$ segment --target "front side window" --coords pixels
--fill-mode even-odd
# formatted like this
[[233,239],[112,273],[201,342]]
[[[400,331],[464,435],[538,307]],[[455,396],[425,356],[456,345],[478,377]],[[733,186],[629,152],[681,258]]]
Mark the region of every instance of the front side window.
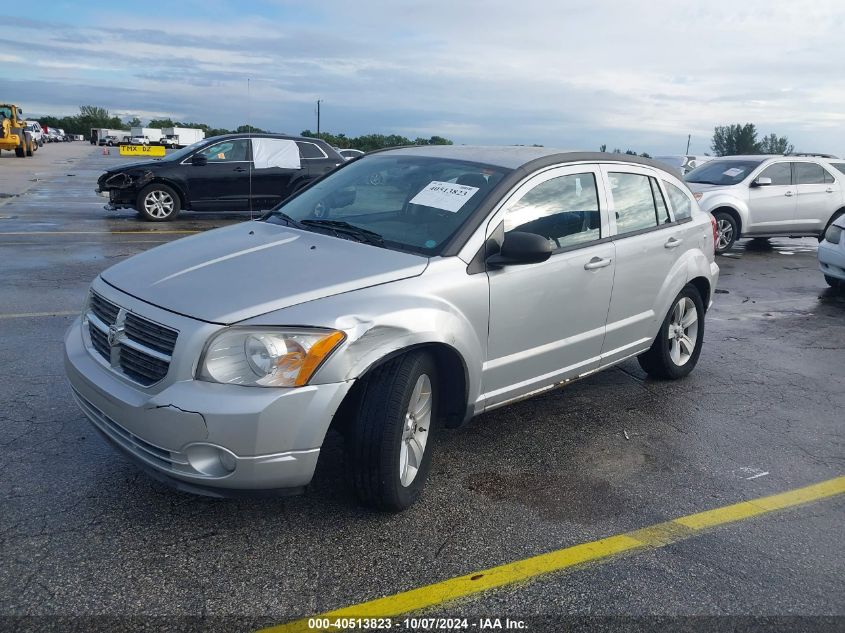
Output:
[[[381,238],[384,247],[428,255],[439,254],[447,242],[474,214],[483,200],[510,170],[473,162],[440,158],[390,154],[375,154],[350,162],[276,208],[266,218],[267,222],[287,223],[282,213],[301,224],[301,228],[346,236],[358,228],[370,233],[369,238]],[[341,229],[337,228],[336,222],[346,223]]]
[[676,221],[681,221],[692,217],[692,203],[688,195],[683,192],[680,188],[666,181],[663,182],[672,205],[674,212]]
[[241,162],[248,161],[248,139],[235,139],[219,142],[201,150],[199,154],[204,155],[207,159],[209,163],[216,162]]
[[782,162],[778,163],[775,163],[766,168],[759,174],[758,178],[771,178],[772,185],[784,185],[788,186],[792,184],[791,165],[787,162]]
[[794,162],[796,180],[796,184],[823,184],[826,182],[825,177],[825,170],[819,165],[815,163],[803,162]]
[[525,194],[508,210],[504,220],[505,232],[516,231],[534,233],[546,237],[555,248],[563,248],[581,243],[599,239],[601,222],[596,181],[593,172],[555,177],[539,184]]
[[615,209],[617,232],[620,235],[650,228],[656,227],[658,222],[654,198],[649,177],[644,175],[618,172],[609,172],[609,177]]

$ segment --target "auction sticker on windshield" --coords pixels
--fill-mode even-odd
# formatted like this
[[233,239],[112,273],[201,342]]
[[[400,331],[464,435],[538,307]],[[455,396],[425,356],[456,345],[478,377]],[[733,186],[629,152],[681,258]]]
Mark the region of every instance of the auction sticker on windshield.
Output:
[[432,181],[409,201],[413,204],[431,207],[455,213],[480,189],[471,186],[439,181]]
[[121,156],[151,156],[158,157],[165,156],[166,152],[164,146],[156,145],[145,146],[143,145],[120,145],[119,152]]
[[724,171],[723,175],[730,177],[735,177],[743,173],[745,169],[739,168],[731,168]]

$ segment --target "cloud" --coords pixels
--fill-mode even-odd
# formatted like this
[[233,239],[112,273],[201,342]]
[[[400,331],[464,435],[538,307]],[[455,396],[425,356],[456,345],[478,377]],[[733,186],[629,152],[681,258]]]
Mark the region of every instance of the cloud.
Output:
[[352,135],[376,131],[418,136],[444,135],[464,143],[518,143],[593,149],[601,144],[656,153],[683,151],[688,133],[693,135],[692,151],[707,152],[714,125],[754,121],[761,133],[776,132],[806,150],[845,152],[845,87],[834,63],[824,63],[838,47],[845,24],[845,11],[838,2],[820,0],[810,3],[767,1],[688,3],[666,0],[634,3],[602,0],[587,3],[415,0],[400,3],[364,1],[305,4],[286,2],[263,4],[260,13],[191,7],[183,18],[139,17],[136,11],[109,4],[78,17],[41,22],[4,18],[3,57],[31,60],[31,73],[11,77],[18,100],[55,112],[73,112],[80,103],[98,103],[116,112],[157,113],[231,128],[249,119],[260,127],[291,132],[315,127],[314,101],[323,99],[323,128]]

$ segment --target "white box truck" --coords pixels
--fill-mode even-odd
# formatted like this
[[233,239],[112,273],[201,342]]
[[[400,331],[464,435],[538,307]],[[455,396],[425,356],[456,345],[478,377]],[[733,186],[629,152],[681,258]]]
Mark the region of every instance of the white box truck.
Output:
[[[132,144],[142,144],[146,145],[151,144],[157,144],[160,142],[162,135],[162,130],[158,128],[132,127],[131,130]],[[140,139],[146,139],[145,143]]]
[[162,136],[160,142],[164,146],[173,148],[177,148],[185,147],[204,139],[205,135],[204,130],[197,128],[171,127],[162,129]]

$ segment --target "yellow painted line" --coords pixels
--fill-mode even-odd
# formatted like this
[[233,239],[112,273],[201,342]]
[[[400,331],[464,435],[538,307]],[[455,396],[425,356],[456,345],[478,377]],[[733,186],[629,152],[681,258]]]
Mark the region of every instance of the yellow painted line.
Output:
[[42,312],[7,314],[0,314],[0,319],[31,318],[64,316],[77,315],[81,314],[81,310],[77,310],[75,311],[64,311]]
[[[839,495],[845,493],[845,476],[794,490],[693,514],[623,534],[573,546],[446,580],[415,589],[387,596],[313,616],[313,618],[353,618],[394,617],[447,603],[495,589],[531,580],[587,563],[610,559],[621,554],[656,548],[690,538],[712,528]],[[260,633],[287,633],[343,629],[331,628],[327,629],[309,628],[308,617],[291,622],[262,629]]]
[[16,232],[0,232],[0,235],[14,235],[18,236],[39,235],[78,235],[101,234],[123,235],[128,234],[192,234],[202,232],[198,230],[143,230],[139,231],[127,230],[125,231],[38,231]]

